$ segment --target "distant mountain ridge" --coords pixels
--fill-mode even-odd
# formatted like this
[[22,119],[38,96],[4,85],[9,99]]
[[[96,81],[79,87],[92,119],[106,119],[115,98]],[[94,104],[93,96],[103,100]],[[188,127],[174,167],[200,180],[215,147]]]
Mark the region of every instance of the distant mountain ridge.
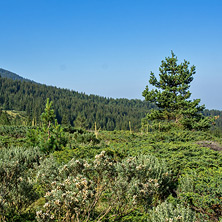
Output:
[[[26,114],[28,124],[36,124],[40,123],[40,117],[45,107],[45,103],[48,97],[53,103],[53,105],[58,122],[67,125],[72,125],[76,126],[79,119],[83,122],[85,121],[88,129],[94,129],[95,122],[101,130],[129,130],[129,122],[130,122],[134,130],[139,131],[141,127],[141,119],[146,116],[150,109],[155,108],[155,106],[148,102],[136,99],[119,99],[107,98],[95,95],[87,95],[84,93],[79,93],[73,90],[63,89],[38,83],[22,77],[14,73],[1,68],[0,69],[0,81],[0,109],[9,110],[24,111]],[[204,116],[222,116],[222,111],[214,110],[204,110]],[[222,117],[216,120],[216,126],[222,129]]]
[[24,78],[17,74],[10,71],[6,70],[2,68],[0,68],[0,76],[4,78],[8,78],[13,80],[17,80],[29,82],[34,82],[34,81]]
[[27,117],[26,124],[31,125],[38,125],[41,121],[41,114],[44,110],[47,99],[48,97],[52,101],[58,123],[69,126],[69,125],[77,127],[84,123],[86,129],[94,129],[96,122],[98,129],[106,130],[129,130],[129,121],[134,131],[139,131],[141,124],[141,120],[151,108],[154,108],[154,105],[148,102],[136,99],[129,100],[127,99],[116,99],[93,95],[87,95],[84,93],[79,93],[73,90],[63,89],[38,83],[25,79],[14,73],[1,69],[0,74],[3,78],[0,78],[0,109],[5,110],[24,111]]

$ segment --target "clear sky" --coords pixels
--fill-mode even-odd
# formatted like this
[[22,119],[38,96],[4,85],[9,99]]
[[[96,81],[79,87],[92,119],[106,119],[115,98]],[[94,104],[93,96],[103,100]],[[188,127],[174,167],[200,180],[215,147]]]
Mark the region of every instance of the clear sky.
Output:
[[116,98],[134,98],[143,99],[142,92],[148,83],[150,71],[158,75],[158,69],[162,59],[170,55],[172,49],[180,62],[184,59],[190,61],[191,65],[195,65],[197,71],[191,86],[192,98],[200,98],[202,103],[209,109],[217,109],[222,110],[222,0],[188,0],[184,1],[162,0],[0,0],[0,67],[16,73],[26,78],[45,84],[70,89],[81,92]]

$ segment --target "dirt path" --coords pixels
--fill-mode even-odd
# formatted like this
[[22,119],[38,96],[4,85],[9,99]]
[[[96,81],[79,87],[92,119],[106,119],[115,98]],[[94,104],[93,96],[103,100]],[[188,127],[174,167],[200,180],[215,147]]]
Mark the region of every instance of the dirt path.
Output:
[[220,143],[212,141],[198,141],[197,144],[203,147],[207,147],[213,150],[218,151],[222,151],[222,145]]

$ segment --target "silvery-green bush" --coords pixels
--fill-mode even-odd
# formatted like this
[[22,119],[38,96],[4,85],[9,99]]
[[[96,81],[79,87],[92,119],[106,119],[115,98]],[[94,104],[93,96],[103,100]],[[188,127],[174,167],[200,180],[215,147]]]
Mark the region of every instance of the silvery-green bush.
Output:
[[[154,156],[149,155],[141,155],[136,157],[130,157],[126,159],[121,162],[116,164],[116,168],[118,175],[117,180],[120,184],[122,180],[123,181],[122,185],[126,185],[124,192],[128,193],[129,191],[141,204],[143,201],[143,205],[147,207],[154,201],[154,202],[164,198],[164,196],[168,193],[171,180],[170,178],[170,174],[167,168],[167,165],[163,162],[158,161]],[[117,191],[118,193],[118,188]]]
[[38,148],[22,148],[15,147],[11,148],[4,148],[0,150],[0,215],[5,215],[3,216],[9,217],[16,214],[19,215],[21,211],[36,199],[38,198],[34,188],[33,189],[33,184],[29,176],[29,169],[34,168],[34,165],[39,163],[41,156],[41,154]]
[[150,216],[147,221],[150,222],[196,222],[195,213],[193,212],[188,208],[186,208],[182,205],[178,205],[174,206],[170,203],[166,202],[163,202],[163,203],[159,205],[150,212]]
[[104,219],[109,220],[118,220],[132,212],[139,207],[145,209],[158,199],[164,196],[163,190],[167,190],[170,179],[170,173],[164,163],[160,163],[158,159],[152,156],[146,156],[130,157],[120,162],[116,162],[103,151],[98,155],[96,155],[94,160],[90,161],[73,159],[68,163],[58,169],[58,175],[51,183],[51,187],[45,194],[45,205],[35,213],[37,221],[53,221],[57,220],[78,221],[100,221]]
[[45,158],[41,160],[39,165],[35,167],[35,175],[33,183],[35,184],[37,189],[40,194],[43,194],[49,190],[53,189],[52,188],[52,184],[51,186],[52,181],[56,181],[60,179],[59,174],[59,169],[60,165],[52,155],[47,158]]

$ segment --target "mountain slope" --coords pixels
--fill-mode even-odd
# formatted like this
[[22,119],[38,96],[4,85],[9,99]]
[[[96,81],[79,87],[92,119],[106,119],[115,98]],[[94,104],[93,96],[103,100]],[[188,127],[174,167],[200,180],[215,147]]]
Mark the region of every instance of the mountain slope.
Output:
[[4,78],[8,78],[14,80],[19,80],[21,81],[34,82],[28,79],[26,79],[20,76],[19,75],[4,69],[0,68],[0,76]]
[[[129,129],[129,120],[131,123],[132,129],[138,131],[141,126],[141,120],[151,108],[155,106],[145,101],[138,100],[118,99],[107,98],[94,95],[88,95],[74,91],[45,85],[36,83],[4,69],[0,69],[0,75],[5,78],[0,78],[0,108],[7,110],[25,111],[28,118],[28,124],[39,124],[41,114],[44,110],[47,97],[52,101],[53,101],[56,117],[59,123],[78,126],[82,120],[89,129],[93,129],[96,121],[97,127],[106,130],[124,130]],[[219,115],[220,117],[216,122],[216,126],[222,129],[222,111],[214,110],[206,110],[202,113],[207,116],[215,116]]]
[[129,129],[129,121],[131,122],[132,130],[139,130],[140,128],[141,118],[145,117],[147,111],[155,106],[145,101],[137,100],[119,99],[105,98],[100,96],[88,95],[65,89],[60,89],[56,87],[48,86],[31,82],[20,81],[4,78],[0,78],[0,107],[5,110],[10,110],[25,111],[27,115],[29,124],[33,123],[38,124],[40,121],[40,117],[44,109],[47,98],[54,102],[53,103],[54,109],[59,123],[78,126],[82,120],[88,129],[93,129],[96,121],[97,127],[106,130],[124,130]]

